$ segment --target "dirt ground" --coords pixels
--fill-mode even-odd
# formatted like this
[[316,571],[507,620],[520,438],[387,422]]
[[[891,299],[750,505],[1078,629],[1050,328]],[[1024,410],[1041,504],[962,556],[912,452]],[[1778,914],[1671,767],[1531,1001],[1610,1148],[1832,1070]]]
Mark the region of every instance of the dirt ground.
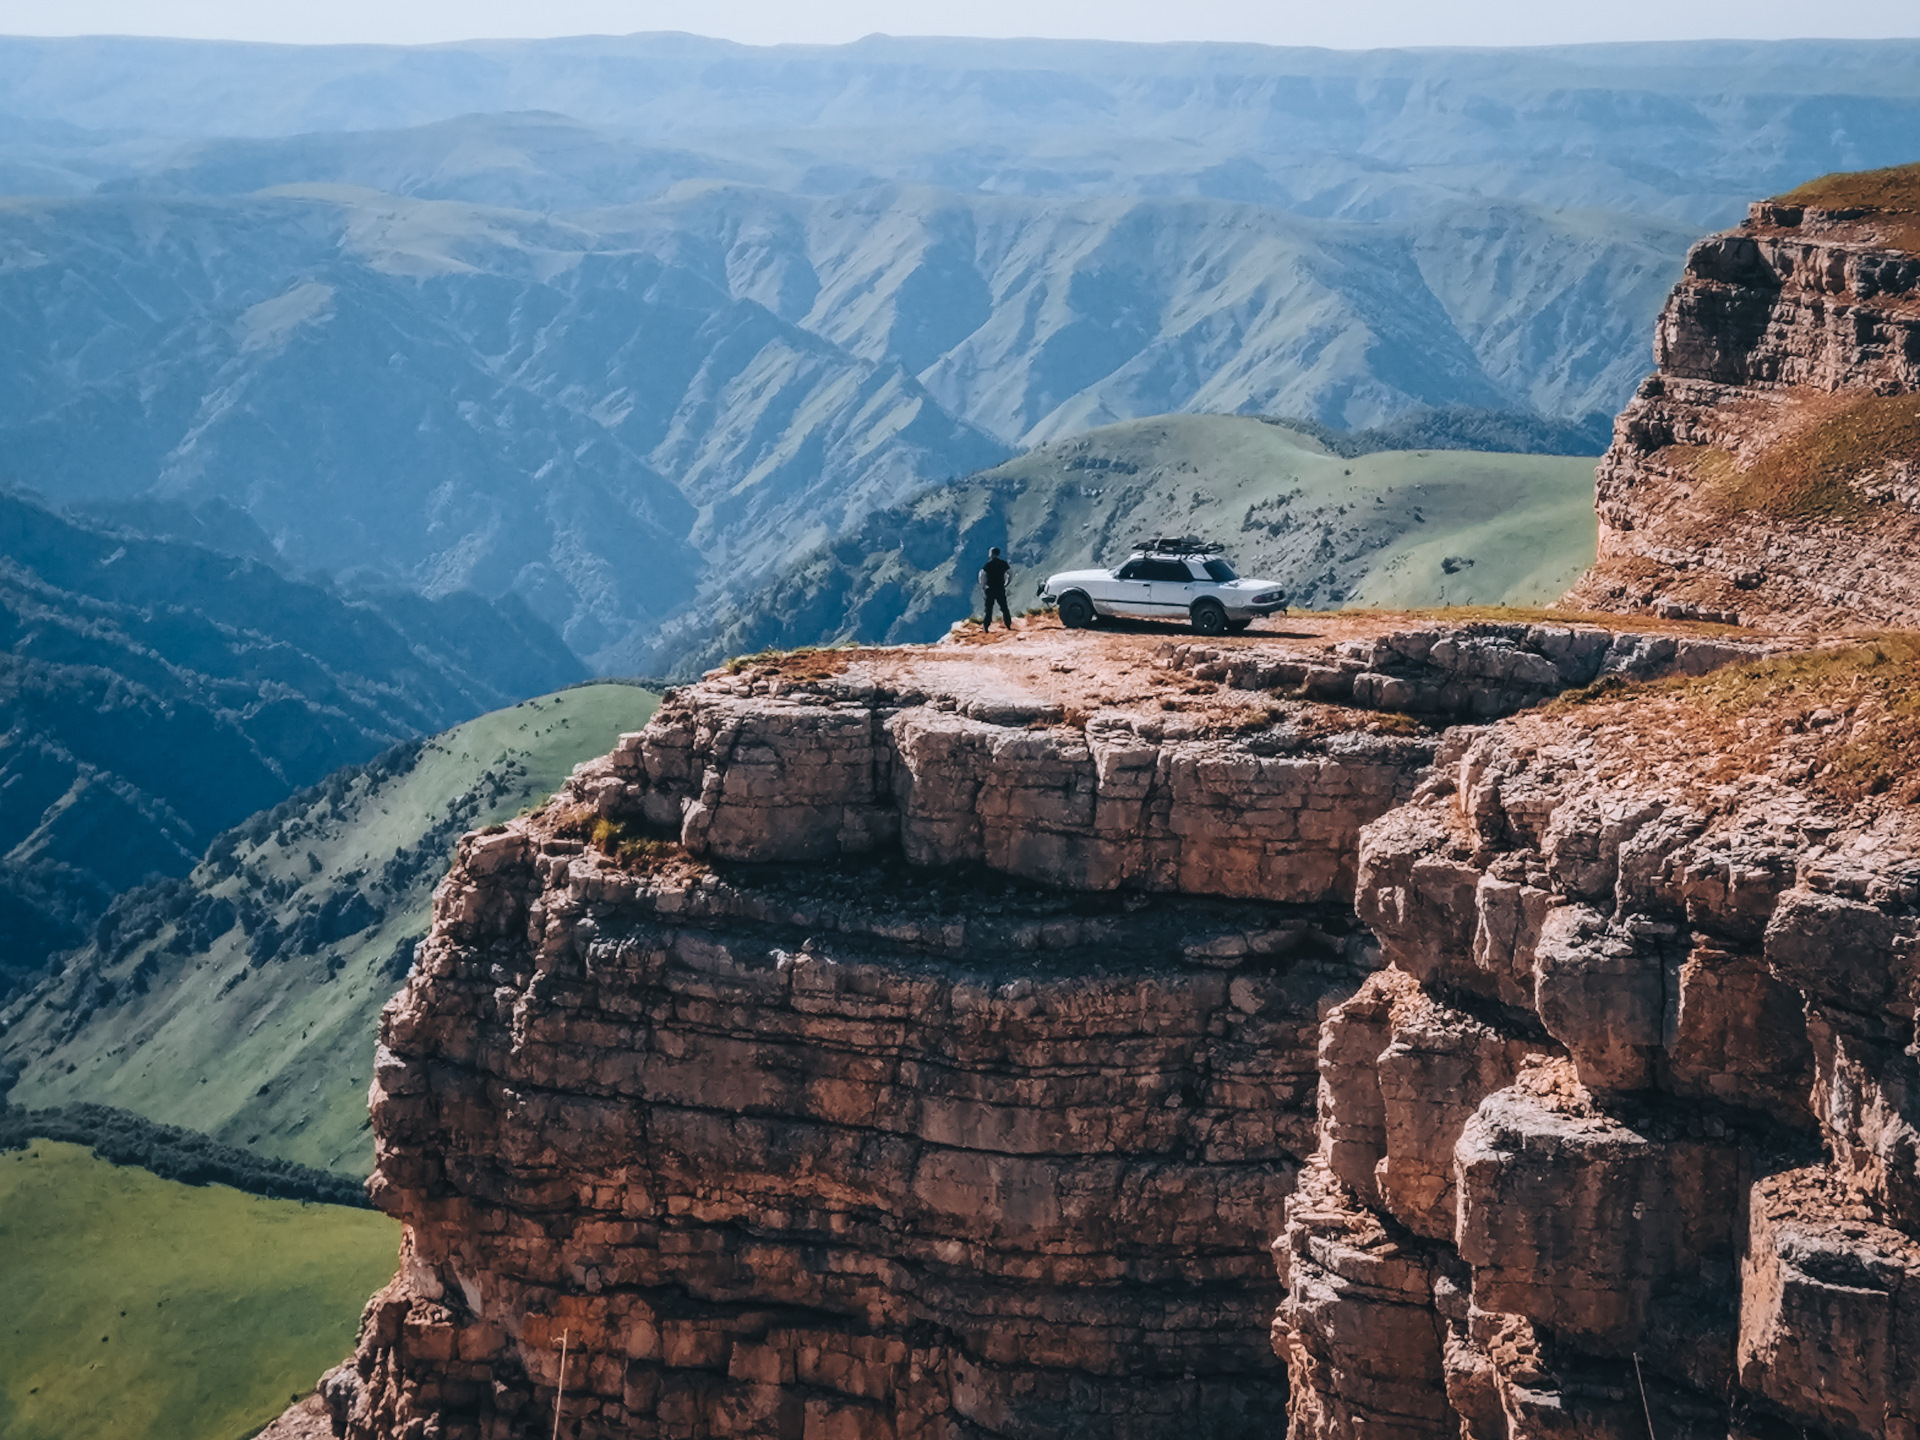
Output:
[[1266,692],[1234,689],[1196,677],[1172,663],[1180,648],[1193,646],[1242,657],[1330,666],[1341,643],[1418,628],[1457,628],[1477,623],[1602,624],[1604,628],[1641,633],[1731,634],[1745,640],[1765,638],[1760,632],[1686,622],[1524,610],[1401,612],[1367,610],[1275,616],[1240,634],[1206,637],[1173,623],[1108,620],[1089,630],[1066,630],[1052,614],[1023,617],[1012,630],[966,628],[933,645],[799,651],[736,661],[727,670],[750,685],[778,678],[798,686],[831,676],[903,694],[940,695],[970,714],[998,713],[1001,720],[1079,723],[1103,709],[1152,715],[1233,730],[1286,719],[1315,728],[1405,728],[1406,718],[1340,706],[1279,699]]

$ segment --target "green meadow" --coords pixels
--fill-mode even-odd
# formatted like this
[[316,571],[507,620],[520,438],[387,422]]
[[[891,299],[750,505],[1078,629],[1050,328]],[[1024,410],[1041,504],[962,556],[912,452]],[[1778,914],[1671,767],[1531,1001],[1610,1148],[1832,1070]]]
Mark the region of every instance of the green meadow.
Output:
[[6,1307],[0,1314],[0,1434],[11,1440],[237,1440],[262,1426],[351,1350],[362,1306],[395,1271],[400,1226],[374,1211],[257,1198],[223,1186],[191,1187],[96,1159],[83,1147],[37,1140],[24,1151],[0,1152],[0,1239]]
[[265,1154],[343,1173],[367,1174],[373,1159],[366,1100],[379,1012],[405,976],[403,945],[428,930],[432,896],[461,834],[544,801],[578,762],[607,753],[621,732],[644,726],[660,697],[627,684],[593,684],[491,712],[427,741],[410,769],[376,780],[356,780],[331,797],[313,791],[237,848],[237,868],[199,867],[191,879],[205,894],[232,899],[273,886],[281,917],[313,912],[381,876],[398,856],[412,857],[404,879],[377,893],[384,908],[378,923],[332,943],[258,962],[238,926],[206,947],[177,952],[170,926],[108,963],[90,951],[72,963],[76,975],[92,966],[119,985],[119,999],[75,1025],[65,1004],[45,1004],[20,1019],[0,1050],[25,1064],[12,1103],[38,1108],[88,1101],[116,1106]]

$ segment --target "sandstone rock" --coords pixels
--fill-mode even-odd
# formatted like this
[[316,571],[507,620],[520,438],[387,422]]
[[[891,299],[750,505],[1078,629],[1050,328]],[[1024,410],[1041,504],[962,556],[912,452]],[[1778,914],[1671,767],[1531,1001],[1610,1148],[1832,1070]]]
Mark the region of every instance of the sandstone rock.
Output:
[[1740,1377],[1744,1387],[1790,1414],[1807,1417],[1845,1437],[1911,1437],[1920,1433],[1920,1247],[1909,1235],[1874,1222],[1870,1213],[1817,1171],[1802,1171],[1771,1177],[1753,1187],[1749,1213],[1750,1235],[1741,1267]]
[[[1405,797],[1432,751],[1424,742],[1356,736],[1291,755],[1268,755],[1228,741],[1154,742],[1115,716],[1089,730],[1012,728],[924,705],[884,712],[866,705],[749,701],[696,688],[678,692],[654,723],[670,738],[638,745],[646,780],[637,805],[621,793],[606,800],[605,813],[657,823],[671,813],[688,852],[713,858],[765,862],[832,859],[878,853],[898,844],[915,864],[983,864],[1006,873],[1079,889],[1143,888],[1303,901],[1327,899],[1350,891],[1358,828]],[[623,773],[636,774],[630,746]]]
[[[1782,779],[1726,778],[1684,735],[1652,740],[1600,697],[1436,735],[1302,698],[1303,686],[1443,716],[1526,702],[1605,675],[1690,675],[1750,652],[1679,631],[1580,624],[1398,628],[1352,619],[1337,644],[1159,646],[1149,678],[1115,669],[1104,635],[1007,639],[1003,661],[968,643],[716,676],[674,694],[648,728],[577,771],[546,811],[464,840],[408,986],[387,1010],[372,1084],[377,1202],[406,1224],[401,1272],[368,1308],[355,1359],[321,1384],[336,1432],[349,1440],[512,1440],[550,1434],[562,1336],[570,1354],[563,1430],[578,1436],[1119,1437],[1240,1436],[1317,1436],[1679,1436],[1735,1440],[1907,1433],[1914,1386],[1906,1313],[1920,1209],[1915,1017],[1920,825],[1902,806],[1840,807]],[[1056,683],[1061,645],[1088,647]]]
[[1382,1209],[1417,1234],[1436,1240],[1453,1240],[1457,1226],[1456,1147],[1461,1133],[1485,1097],[1510,1085],[1533,1046],[1441,1004],[1414,986],[1396,996],[1390,1013],[1391,1043],[1377,1055],[1377,1081],[1382,1104],[1384,1141],[1375,1179]]
[[435,930],[435,957],[388,1009],[373,1091],[379,1202],[408,1226],[404,1270],[370,1310],[353,1370],[328,1390],[342,1435],[386,1438],[428,1421],[445,1436],[528,1434],[550,1418],[561,1334],[570,1342],[569,1417],[585,1433],[932,1435],[1053,1433],[1073,1416],[1107,1414],[1122,1434],[1262,1433],[1285,1393],[1265,1332],[1280,1294],[1260,1256],[1314,1139],[1314,1054],[1322,1011],[1357,985],[1363,956],[1342,936],[1338,912],[1175,897],[1093,901],[965,875],[900,891],[908,870],[695,866],[635,874],[533,821],[467,851],[439,895],[443,918],[522,906],[524,932]]
[[1459,1424],[1447,1405],[1443,1383],[1440,1327],[1432,1305],[1433,1259],[1417,1246],[1395,1241],[1369,1212],[1354,1205],[1332,1174],[1316,1162],[1302,1176],[1298,1190],[1287,1203],[1285,1233],[1277,1244],[1288,1293],[1274,1324],[1274,1348],[1286,1357],[1293,1384],[1289,1407],[1291,1433],[1351,1440],[1452,1436]]
[[1473,1302],[1488,1311],[1516,1313],[1580,1340],[1597,1355],[1631,1356],[1647,1330],[1655,1299],[1732,1265],[1734,1223],[1746,1174],[1736,1146],[1659,1137],[1596,1109],[1545,1066],[1526,1082],[1488,1097],[1465,1126],[1455,1153],[1459,1200],[1457,1244],[1461,1258],[1473,1267]]
[[1644,1090],[1655,1082],[1665,1033],[1664,1009],[1669,968],[1677,968],[1677,937],[1671,924],[1646,920],[1630,925],[1612,925],[1598,912],[1580,904],[1567,904],[1547,913],[1534,949],[1535,1004],[1541,1024],[1571,1053],[1581,1084],[1599,1093]]
[[[1783,487],[1819,462],[1788,448],[1851,406],[1884,406],[1920,391],[1920,258],[1887,247],[1874,218],[1864,211],[1784,224],[1785,210],[1756,211],[1741,230],[1699,241],[1656,329],[1657,367],[1617,422],[1614,443],[1598,469],[1599,561],[1567,599],[1578,608],[1724,618],[1815,628],[1855,619],[1873,626],[1916,624],[1920,608],[1911,559],[1920,522],[1920,456],[1866,446],[1841,480],[1859,500],[1852,511],[1797,506],[1791,494],[1741,499],[1727,491],[1740,471],[1764,476],[1767,455],[1786,453]],[[1847,435],[1835,430],[1821,454],[1845,454]]]

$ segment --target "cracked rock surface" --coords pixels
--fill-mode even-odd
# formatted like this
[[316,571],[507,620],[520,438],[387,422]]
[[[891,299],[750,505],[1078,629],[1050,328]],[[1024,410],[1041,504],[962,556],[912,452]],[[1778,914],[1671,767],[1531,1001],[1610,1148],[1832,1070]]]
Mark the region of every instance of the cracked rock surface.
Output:
[[[1422,639],[1391,618],[1373,630],[1225,647],[1025,628],[992,645],[785,658],[688,687],[535,815],[465,839],[409,984],[387,1009],[373,1091],[377,1202],[406,1223],[401,1273],[369,1306],[356,1356],[322,1384],[335,1434],[357,1440],[550,1435],[567,1347],[562,1434],[809,1437],[1567,1435],[1669,1435],[1901,1434],[1911,1422],[1916,1221],[1909,946],[1920,881],[1903,806],[1845,806],[1802,785],[1704,783],[1710,740],[1647,746],[1631,695],[1440,731],[1446,711],[1322,701],[1273,666],[1305,651],[1365,675],[1480,651],[1575,659],[1564,690],[1645,635],[1457,627]],[[1670,627],[1654,676],[1713,671],[1693,632]],[[1724,653],[1739,664],[1779,648],[1766,640]]]

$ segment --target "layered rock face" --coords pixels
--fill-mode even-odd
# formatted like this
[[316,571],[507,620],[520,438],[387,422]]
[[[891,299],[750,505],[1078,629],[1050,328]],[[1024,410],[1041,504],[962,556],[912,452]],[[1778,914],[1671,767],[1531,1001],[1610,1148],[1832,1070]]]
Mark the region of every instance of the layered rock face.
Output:
[[1284,1410],[1287,1380],[1267,1335],[1281,1289],[1266,1252],[1302,1159],[1314,1151],[1319,1021],[1377,961],[1348,904],[1361,825],[1408,798],[1434,747],[1298,701],[1284,724],[1255,698],[1162,670],[1174,705],[1111,704],[1073,723],[1044,716],[1100,703],[1099,680],[1058,676],[1049,690],[1010,685],[1011,662],[954,654],[941,679],[870,660],[818,677],[777,667],[685,690],[538,816],[465,841],[409,985],[387,1011],[373,1094],[377,1202],[407,1222],[403,1271],[369,1309],[358,1356],[324,1387],[340,1434],[353,1437],[549,1435],[568,1351],[561,1434],[859,1437],[1271,1435]]
[[[612,1436],[903,1437],[1690,1437],[1847,1440],[1920,1434],[1920,829],[1901,785],[1850,779],[1899,718],[1857,681],[1812,718],[1787,704],[1717,710],[1697,692],[1780,642],[1570,627],[1417,629],[1310,621],[1295,640],[1191,645],[1030,627],[995,643],[783,659],[684,689],[538,814],[465,839],[413,977],[386,1012],[373,1092],[377,1202],[406,1223],[402,1271],[368,1308],[357,1353],[321,1386],[336,1436],[359,1440]],[[1492,709],[1524,682],[1546,694],[1558,683],[1643,673],[1672,679],[1439,733],[1378,702],[1431,700],[1455,682]],[[1376,709],[1309,699],[1330,674]]]
[[1742,228],[1698,242],[1657,326],[1657,368],[1616,422],[1614,443],[1599,468],[1600,558],[1567,602],[1596,610],[1654,609],[1668,614],[1816,627],[1847,623],[1920,624],[1920,589],[1911,558],[1920,535],[1920,220],[1914,204],[1915,166],[1814,192],[1817,203],[1761,202]]
[[1291,1366],[1294,1436],[1901,1436],[1920,1426],[1920,1210],[1916,1205],[1915,938],[1920,935],[1920,827],[1903,806],[1875,814],[1760,777],[1709,784],[1711,746],[1669,741],[1667,764],[1652,768],[1633,728],[1526,717],[1492,731],[1453,733],[1415,802],[1373,823],[1363,836],[1357,906],[1388,963],[1330,1015],[1321,1036],[1320,1150],[1303,1175],[1276,1251],[1288,1289],[1274,1333]]
[[1920,220],[1828,197],[1758,207],[1745,229],[1698,246],[1659,331],[1660,370],[1621,419],[1601,475],[1602,555],[1574,604],[1665,612],[1622,626],[1288,617],[1285,632],[1197,643],[1028,623],[1010,637],[739,664],[677,694],[538,814],[465,840],[412,978],[386,1012],[372,1096],[378,1202],[407,1225],[401,1274],[369,1305],[356,1355],[321,1385],[341,1440],[754,1436],[793,1440],[1227,1436],[1328,1440],[1863,1440],[1920,1436],[1920,655],[1904,640],[1814,650],[1796,628],[1920,620],[1907,554],[1920,528]]

